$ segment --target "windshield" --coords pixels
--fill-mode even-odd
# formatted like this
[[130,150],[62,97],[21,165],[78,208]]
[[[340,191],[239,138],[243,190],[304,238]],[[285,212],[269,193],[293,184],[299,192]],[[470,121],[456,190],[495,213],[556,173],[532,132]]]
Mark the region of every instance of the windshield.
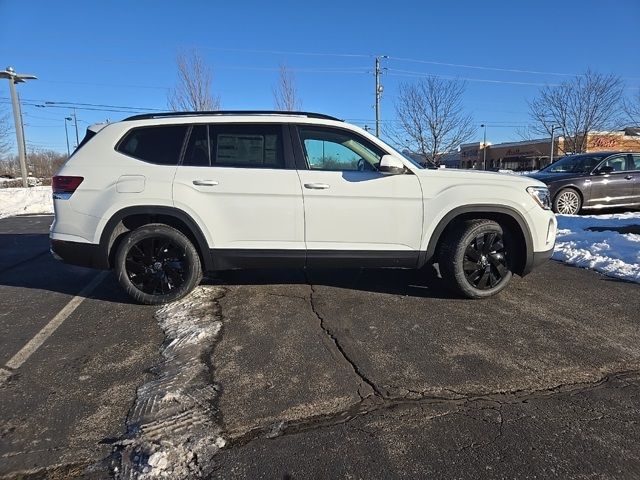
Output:
[[541,171],[552,173],[589,173],[601,162],[603,158],[602,156],[585,155],[573,155],[564,157],[543,169]]

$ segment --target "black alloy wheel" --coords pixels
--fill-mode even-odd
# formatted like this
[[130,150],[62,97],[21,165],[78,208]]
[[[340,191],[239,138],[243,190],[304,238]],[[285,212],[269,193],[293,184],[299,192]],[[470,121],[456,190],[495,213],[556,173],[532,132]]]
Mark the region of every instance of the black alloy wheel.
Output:
[[182,232],[163,224],[148,224],[128,233],[120,243],[116,254],[114,267],[119,282],[129,295],[141,303],[154,305],[167,303],[180,299],[193,290],[199,283],[202,277],[202,269],[199,256],[193,244]]
[[465,249],[463,267],[467,281],[476,288],[483,290],[488,290],[497,286],[510,272],[508,267],[503,235],[496,232],[490,232],[481,234],[474,238]]
[[439,246],[437,257],[440,271],[444,282],[453,291],[465,297],[476,299],[489,297],[501,291],[509,282],[512,276],[513,266],[516,262],[515,253],[515,244],[509,231],[493,220],[483,219],[475,219],[458,222],[447,229]]
[[135,287],[143,292],[152,295],[167,295],[184,284],[187,267],[186,253],[185,249],[168,238],[156,237],[147,237],[132,245],[127,254],[125,264],[128,277]]

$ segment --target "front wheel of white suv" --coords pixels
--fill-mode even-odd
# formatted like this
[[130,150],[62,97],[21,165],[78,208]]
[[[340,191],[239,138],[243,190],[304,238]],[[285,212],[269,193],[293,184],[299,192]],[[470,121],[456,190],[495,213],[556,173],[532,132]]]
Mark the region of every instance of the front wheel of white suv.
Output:
[[462,221],[447,232],[440,246],[438,257],[440,271],[444,281],[450,289],[468,298],[476,299],[489,297],[501,291],[509,282],[512,276],[512,266],[514,262],[511,238],[497,222],[485,219]]
[[202,279],[201,263],[197,252],[191,241],[182,232],[163,224],[147,224],[127,234],[118,247],[115,258],[115,271],[119,282],[128,294],[140,303],[152,305],[168,303],[182,298],[194,289]]

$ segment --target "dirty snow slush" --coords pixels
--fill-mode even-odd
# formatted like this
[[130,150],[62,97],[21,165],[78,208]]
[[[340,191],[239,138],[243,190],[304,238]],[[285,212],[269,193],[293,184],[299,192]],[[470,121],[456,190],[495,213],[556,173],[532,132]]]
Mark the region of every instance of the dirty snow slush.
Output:
[[155,317],[166,336],[162,349],[162,362],[151,371],[157,376],[138,389],[136,399],[127,419],[127,435],[115,444],[112,460],[112,472],[118,479],[189,478],[203,476],[212,466],[213,455],[225,444],[218,421],[216,402],[220,389],[213,380],[210,357],[222,328],[220,307],[217,301],[225,295],[224,288],[213,286],[201,286],[185,299],[165,306],[156,312]]

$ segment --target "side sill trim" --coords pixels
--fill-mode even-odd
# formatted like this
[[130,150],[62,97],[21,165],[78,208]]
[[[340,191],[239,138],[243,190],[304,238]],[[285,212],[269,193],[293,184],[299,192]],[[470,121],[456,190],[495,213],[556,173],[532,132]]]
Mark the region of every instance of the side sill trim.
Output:
[[334,250],[271,250],[249,249],[211,249],[210,253],[215,270],[247,269],[256,268],[396,268],[416,268],[418,264],[419,251],[356,251]]

